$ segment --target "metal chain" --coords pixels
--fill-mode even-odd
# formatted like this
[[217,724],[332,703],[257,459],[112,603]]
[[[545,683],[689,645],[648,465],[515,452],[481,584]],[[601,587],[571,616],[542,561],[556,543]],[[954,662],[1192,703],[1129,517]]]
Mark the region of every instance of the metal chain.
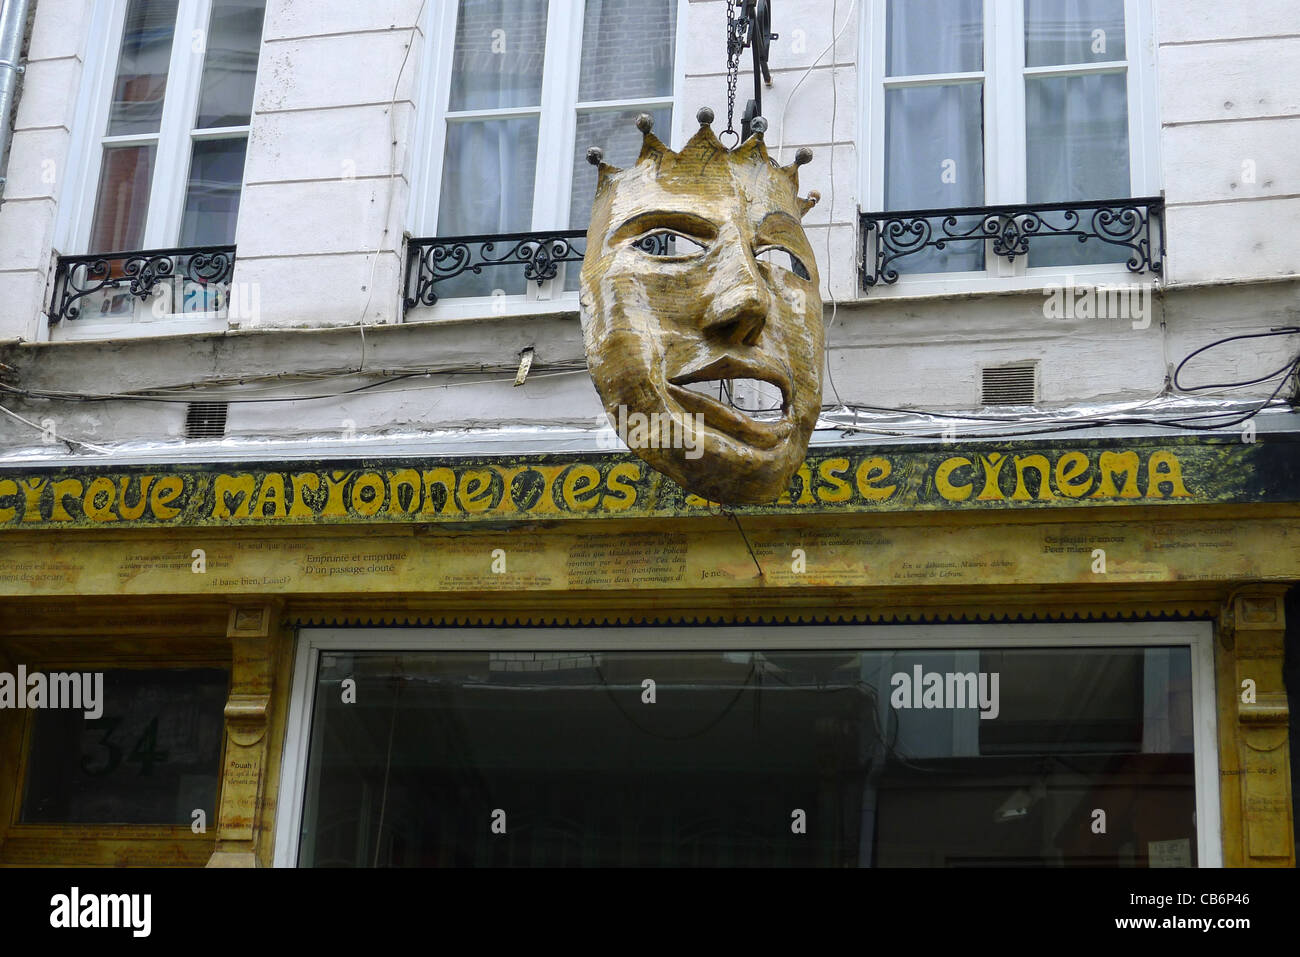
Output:
[[741,26],[738,22],[737,9],[738,0],[727,0],[727,80],[728,88],[727,125],[722,135],[732,134],[738,144],[741,137],[734,128],[734,109],[740,57],[744,48],[743,36],[741,36]]

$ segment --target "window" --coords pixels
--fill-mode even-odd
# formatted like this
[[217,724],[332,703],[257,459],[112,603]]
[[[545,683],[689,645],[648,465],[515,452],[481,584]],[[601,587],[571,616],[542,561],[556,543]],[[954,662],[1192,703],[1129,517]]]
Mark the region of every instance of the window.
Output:
[[[73,202],[61,232],[63,251],[98,255],[182,247],[228,246],[234,242],[266,0],[113,0],[97,9],[91,35],[101,38],[99,71],[94,56],[88,57],[86,88],[79,113],[84,157],[81,197]],[[135,266],[122,257],[111,257],[101,272],[72,276],[73,287],[80,290],[107,276],[110,283],[77,303],[72,315],[52,315],[52,321],[64,318],[145,318],[159,311],[142,302],[146,294],[111,281],[159,267],[137,256]],[[174,257],[162,275],[175,275],[171,313],[192,312],[196,293],[201,307],[211,307],[217,290],[192,278],[202,274],[203,261],[191,271],[188,259]]]
[[[1060,204],[1145,197],[1158,192],[1152,65],[1149,61],[1150,14],[1146,0],[874,0],[863,44],[871,150],[864,152],[864,207],[884,211],[942,210],[1026,204]],[[975,240],[920,247],[897,266],[910,275],[989,271],[996,276],[1022,276],[1027,267],[1075,268],[1125,262],[1133,251],[1126,246],[1073,235],[1050,235],[1065,219],[1043,217],[1052,224],[1011,255],[979,233],[985,217],[968,215],[947,226],[947,234],[972,236]]]
[[[428,135],[422,190],[416,195],[416,233],[432,237],[491,237],[503,234],[586,229],[596,172],[585,161],[587,147],[599,144],[611,164],[634,162],[641,142],[634,117],[648,111],[665,139],[670,135],[677,82],[676,35],[681,0],[461,0],[439,5],[433,32],[435,69],[429,96],[436,109]],[[538,284],[527,280],[518,259],[509,257],[509,243],[490,251],[468,250],[482,264],[504,257],[515,265],[439,277],[437,298],[498,295],[538,295]],[[565,277],[567,288],[576,290],[576,268]]]
[[[435,630],[306,630],[299,646],[299,666],[306,677],[291,712],[277,851],[280,866],[1219,866],[1218,790],[1210,628],[1202,623],[1132,625],[687,627],[640,628]],[[1096,807],[1111,809],[1104,838],[1091,831]],[[345,680],[355,683],[355,702],[341,703]],[[646,707],[647,678],[653,679],[654,708]]]
[[[114,638],[72,637],[56,642],[16,637],[0,638],[0,737],[0,867],[44,865],[75,866],[178,865],[203,866],[213,853],[219,814],[231,666],[229,640],[132,634]],[[149,656],[131,655],[129,650],[148,645]],[[206,830],[193,830],[196,820],[206,821]]]
[[[119,53],[102,131],[98,181],[85,249],[92,253],[164,247],[230,244],[234,241],[265,0],[129,0],[125,9]],[[204,25],[192,31],[177,30],[194,21]]]
[[[203,809],[207,817],[215,820],[224,730],[223,712],[230,680],[226,671],[218,669],[118,669],[98,673],[103,686],[96,716],[79,710],[52,709],[33,712],[30,754],[19,821],[24,824],[136,824],[189,826],[193,809]],[[54,674],[88,682],[91,672],[63,671]]]

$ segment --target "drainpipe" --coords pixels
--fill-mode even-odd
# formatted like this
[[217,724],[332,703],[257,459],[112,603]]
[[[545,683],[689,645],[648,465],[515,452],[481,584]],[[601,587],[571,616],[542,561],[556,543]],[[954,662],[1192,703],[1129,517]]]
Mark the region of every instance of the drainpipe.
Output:
[[29,0],[0,0],[3,5],[0,15],[0,165],[0,197],[2,197],[7,180],[7,160],[12,134],[12,114],[17,95],[18,77],[24,70],[19,61],[26,30]]

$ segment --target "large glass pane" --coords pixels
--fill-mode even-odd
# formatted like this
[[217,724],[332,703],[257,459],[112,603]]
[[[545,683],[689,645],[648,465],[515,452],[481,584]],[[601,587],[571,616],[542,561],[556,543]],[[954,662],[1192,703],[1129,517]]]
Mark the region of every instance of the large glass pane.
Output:
[[[441,186],[437,236],[444,237],[531,231],[539,120],[535,117],[511,119],[448,123],[446,149]],[[502,289],[507,294],[516,295],[524,293],[523,266],[485,267],[480,275],[468,273],[436,283],[438,297],[491,295],[494,289]],[[508,248],[499,244],[492,254],[498,257],[506,255]]]
[[177,14],[178,0],[130,0],[125,19],[123,38],[114,85],[107,135],[127,135],[159,132]]
[[606,163],[623,168],[634,165],[639,154],[643,139],[641,132],[635,125],[635,119],[641,112],[647,112],[653,117],[656,131],[671,130],[673,112],[669,106],[657,109],[633,109],[621,111],[596,111],[579,113],[577,120],[569,223],[571,228],[585,228],[589,225],[591,204],[595,193],[597,170],[586,161],[588,147],[597,146],[603,150]]
[[196,128],[205,128],[248,125],[250,117],[262,34],[265,0],[214,0],[208,34]]
[[90,241],[90,252],[110,252],[140,249],[142,244],[148,207],[155,152],[155,146],[107,147],[104,152]]
[[1124,0],[1025,0],[1025,45],[1026,65],[1030,67],[1125,60],[1126,56]]
[[534,106],[540,104],[548,9],[548,0],[460,0],[453,60],[449,109],[455,111]]
[[[1064,77],[1026,77],[1028,200],[1033,203],[1126,198],[1130,195],[1130,154],[1128,134],[1127,78],[1124,72]],[[1032,239],[1029,265],[1036,266],[1118,262],[1128,258],[1125,249],[1092,240],[1081,244],[1076,237]]]
[[[886,90],[885,171],[885,207],[890,210],[949,209],[982,205],[984,201],[983,136],[983,85],[975,83],[897,88]],[[931,248],[896,261],[895,265],[901,272],[914,273],[980,270],[984,268],[984,242],[949,243],[943,250]],[[963,216],[951,233],[967,233],[979,220]],[[939,220],[935,219],[933,238],[940,238],[944,232]]]
[[185,246],[226,245],[234,242],[247,143],[245,137],[195,142],[182,222],[180,245]]
[[889,0],[887,10],[886,76],[899,76],[981,71],[983,67],[983,0]]
[[[636,115],[648,111],[654,118],[656,131],[670,130],[672,125],[672,111],[670,107],[651,110],[597,111],[579,113],[577,120],[569,224],[572,229],[587,229],[597,178],[597,170],[586,161],[586,150],[593,145],[604,150],[606,162],[622,168],[633,165],[640,152],[643,137],[635,124]],[[578,264],[566,265],[565,288],[570,291],[578,289]]]
[[[21,821],[30,824],[151,824],[189,827],[194,809],[203,809],[209,822],[215,821],[228,675],[220,669],[136,670],[119,669],[102,672],[98,705],[103,714],[87,717],[84,696],[79,708],[47,708],[35,712]],[[56,671],[60,684],[73,676],[94,695],[94,673]]]
[[[299,863],[308,866],[1147,866],[1197,863],[1191,661],[1188,648],[1016,649],[999,650],[686,652],[508,652],[324,653],[317,679]],[[1106,835],[1091,833],[1092,810],[1110,808]],[[656,681],[653,708],[642,701],[647,677]],[[343,679],[355,681],[355,700],[342,701]],[[804,813],[804,833],[791,828],[796,808]]]
[[586,0],[582,47],[579,100],[584,102],[672,95],[673,73],[677,0]]

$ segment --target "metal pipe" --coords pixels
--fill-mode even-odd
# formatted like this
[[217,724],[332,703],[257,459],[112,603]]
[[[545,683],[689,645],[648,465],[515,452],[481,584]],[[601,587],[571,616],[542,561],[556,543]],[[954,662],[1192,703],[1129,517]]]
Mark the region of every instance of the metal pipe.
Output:
[[0,10],[0,196],[2,198],[7,180],[7,160],[12,134],[11,117],[16,99],[19,74],[25,70],[19,62],[27,24],[29,0],[0,0],[3,6]]

